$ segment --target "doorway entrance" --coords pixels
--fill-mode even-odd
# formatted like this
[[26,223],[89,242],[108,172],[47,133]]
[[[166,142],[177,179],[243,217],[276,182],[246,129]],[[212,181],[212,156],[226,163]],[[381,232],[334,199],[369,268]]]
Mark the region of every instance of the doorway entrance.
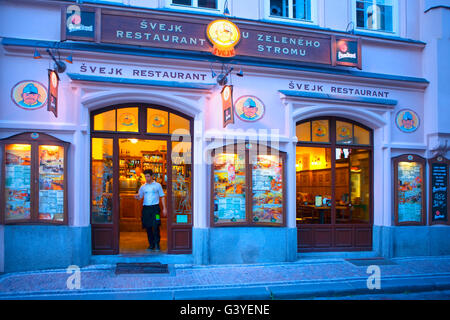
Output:
[[[139,105],[120,105],[99,110],[91,114],[91,208],[92,254],[149,254],[162,253],[179,254],[192,252],[192,166],[191,161],[192,145],[191,141],[192,119],[157,106]],[[161,184],[164,192],[167,211],[167,217],[161,217],[161,231],[160,252],[154,252],[147,250],[149,246],[146,230],[142,227],[141,215],[142,209],[142,201],[135,198],[140,186],[146,182],[142,171],[151,169],[154,174],[154,180]]]
[[[138,200],[134,197],[139,191],[139,189],[145,182],[144,170],[152,170],[154,181],[160,183],[166,196],[167,194],[167,141],[163,140],[145,140],[144,139],[119,139],[119,207],[119,251],[121,254],[138,253],[146,252],[149,245],[146,231],[143,229],[141,220],[142,204],[142,200]],[[161,252],[167,252],[167,218],[161,215],[160,238],[160,244]],[[167,206],[167,196],[163,198]],[[162,203],[160,203],[161,211],[162,213]]]

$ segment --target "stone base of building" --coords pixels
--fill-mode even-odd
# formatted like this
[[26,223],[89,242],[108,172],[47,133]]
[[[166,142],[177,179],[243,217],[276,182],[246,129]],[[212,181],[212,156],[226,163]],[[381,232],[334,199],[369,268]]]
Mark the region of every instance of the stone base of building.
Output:
[[297,228],[291,228],[251,227],[219,227],[207,229],[193,229],[193,247],[194,261],[199,264],[241,264],[283,262],[295,261],[297,256]]
[[[57,226],[13,226],[0,226],[0,272],[14,272],[66,268],[72,264],[81,267],[91,264],[91,226],[83,227]],[[220,228],[193,228],[193,251],[185,263],[190,263],[206,265],[211,264],[240,264],[290,262],[297,260],[297,228],[246,227]],[[373,253],[388,258],[414,256],[431,256],[450,255],[450,226],[390,226],[373,226]]]
[[91,226],[85,227],[57,226],[39,226],[35,225],[31,226],[10,226],[3,226],[4,266],[4,272],[10,272],[27,271],[60,268],[66,268],[71,265],[75,265],[82,267],[89,264],[91,253]]
[[429,256],[450,255],[450,242],[447,240],[450,239],[450,226],[438,225],[432,226],[373,226],[374,250],[384,257]]

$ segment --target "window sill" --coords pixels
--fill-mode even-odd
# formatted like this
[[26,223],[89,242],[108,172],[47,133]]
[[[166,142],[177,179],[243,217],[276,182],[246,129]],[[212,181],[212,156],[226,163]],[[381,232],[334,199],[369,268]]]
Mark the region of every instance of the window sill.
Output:
[[278,22],[301,26],[301,25],[312,26],[316,26],[317,24],[316,22],[312,20],[298,19],[285,17],[271,16],[266,16],[265,19],[266,21],[271,22]]
[[372,35],[387,36],[395,37],[398,36],[398,33],[393,31],[377,30],[362,28],[357,28],[356,27],[355,32],[368,35]]
[[208,13],[217,15],[219,14],[223,14],[221,10],[213,8],[208,8],[196,7],[185,5],[174,4],[166,5],[166,9],[168,9],[176,11],[185,11],[183,12],[190,11],[200,13]]

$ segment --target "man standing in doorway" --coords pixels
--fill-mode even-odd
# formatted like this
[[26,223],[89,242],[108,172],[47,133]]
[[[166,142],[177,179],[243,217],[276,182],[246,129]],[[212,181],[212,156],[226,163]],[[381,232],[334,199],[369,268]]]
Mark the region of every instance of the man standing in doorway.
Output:
[[163,210],[163,216],[166,217],[167,213],[164,196],[165,196],[164,192],[160,183],[154,181],[152,170],[144,170],[144,172],[146,183],[140,187],[138,194],[134,195],[136,199],[140,200],[144,198],[142,213],[142,226],[146,229],[149,243],[149,250],[153,250],[160,251],[160,226],[161,224],[159,203],[161,198]]

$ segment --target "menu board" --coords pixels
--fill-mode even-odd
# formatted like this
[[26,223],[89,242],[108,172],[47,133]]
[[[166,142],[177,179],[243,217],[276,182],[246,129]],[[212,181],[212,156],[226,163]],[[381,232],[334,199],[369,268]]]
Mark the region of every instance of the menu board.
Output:
[[245,222],[246,220],[246,215],[245,180],[245,160],[244,155],[232,154],[219,154],[214,157],[213,169],[214,189],[213,203],[214,205],[214,223]]
[[41,145],[39,148],[39,219],[62,221],[64,220],[64,156],[64,147],[60,146],[55,146]]
[[[449,165],[445,162],[440,163],[438,162],[432,162],[430,167],[431,171],[431,200],[431,216],[432,222],[447,221],[448,217],[448,192],[449,170]],[[443,160],[442,156],[437,158],[439,159]]]
[[252,180],[253,202],[253,222],[259,222],[283,224],[283,164],[281,158],[276,155],[256,155],[252,162]]
[[397,193],[398,199],[397,206],[398,223],[406,222],[422,222],[423,202],[423,164],[418,162],[403,162],[399,162],[397,167],[398,171],[397,188]]
[[6,155],[5,176],[5,218],[9,221],[16,220],[31,219],[31,144],[11,144],[5,146]]

